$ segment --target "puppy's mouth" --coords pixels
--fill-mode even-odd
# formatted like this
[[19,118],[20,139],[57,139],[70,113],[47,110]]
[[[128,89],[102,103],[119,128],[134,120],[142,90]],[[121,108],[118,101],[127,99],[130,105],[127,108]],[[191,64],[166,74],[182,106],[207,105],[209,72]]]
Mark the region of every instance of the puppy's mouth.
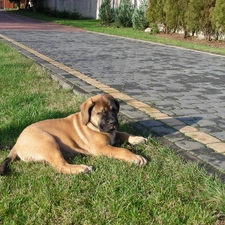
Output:
[[111,132],[112,132],[118,129],[118,125],[114,126],[108,131]]
[[108,128],[106,127],[101,127],[100,125],[100,131],[102,132],[111,133],[117,130],[117,127],[116,126]]
[[110,122],[100,124],[99,128],[100,130],[100,131],[104,132],[111,133],[117,130],[118,128],[118,122],[116,121],[111,122],[109,121]]

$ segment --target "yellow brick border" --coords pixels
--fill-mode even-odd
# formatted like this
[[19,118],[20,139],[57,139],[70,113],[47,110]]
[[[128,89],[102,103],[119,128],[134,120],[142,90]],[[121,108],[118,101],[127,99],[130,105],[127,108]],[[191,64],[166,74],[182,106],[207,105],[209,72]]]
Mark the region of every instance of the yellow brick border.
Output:
[[78,78],[99,89],[125,102],[129,105],[147,114],[155,119],[160,121],[165,124],[173,128],[183,134],[203,144],[212,149],[216,152],[220,153],[225,154],[225,143],[214,137],[210,135],[203,132],[198,131],[197,129],[187,125],[178,120],[173,118],[146,104],[133,98],[132,97],[117,90],[96,80],[85,75],[73,69],[42,54],[20,43],[1,34],[0,33],[0,37],[17,46],[25,50],[55,66]]

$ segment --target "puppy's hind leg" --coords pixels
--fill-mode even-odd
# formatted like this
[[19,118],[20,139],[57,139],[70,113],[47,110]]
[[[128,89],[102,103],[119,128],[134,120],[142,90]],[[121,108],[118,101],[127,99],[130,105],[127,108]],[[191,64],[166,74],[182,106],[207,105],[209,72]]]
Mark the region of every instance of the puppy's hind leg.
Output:
[[44,135],[44,139],[42,136],[42,144],[39,144],[38,149],[39,149],[36,153],[37,158],[42,159],[41,161],[45,161],[49,163],[54,169],[61,173],[66,174],[72,174],[87,173],[93,170],[91,166],[83,165],[74,165],[67,163],[62,154],[60,150],[60,148],[54,137],[46,133],[46,135]]
[[66,174],[71,174],[86,173],[91,171],[93,169],[89,166],[83,165],[72,165],[67,163],[61,153],[60,148],[54,137],[48,133],[32,128],[23,132],[20,136],[17,142],[7,157],[0,165],[0,175],[5,175],[7,171],[7,168],[10,163],[17,158],[21,159],[21,160],[26,162],[35,161],[33,162],[43,161],[47,162],[55,169],[59,172]]

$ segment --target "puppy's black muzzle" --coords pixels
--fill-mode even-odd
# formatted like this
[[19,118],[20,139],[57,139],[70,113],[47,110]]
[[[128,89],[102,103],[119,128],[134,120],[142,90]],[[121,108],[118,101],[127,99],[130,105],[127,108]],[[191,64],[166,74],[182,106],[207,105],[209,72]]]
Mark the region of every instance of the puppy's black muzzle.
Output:
[[108,115],[103,118],[102,119],[100,126],[100,130],[104,132],[111,132],[118,129],[119,124],[118,121],[117,116],[113,115]]

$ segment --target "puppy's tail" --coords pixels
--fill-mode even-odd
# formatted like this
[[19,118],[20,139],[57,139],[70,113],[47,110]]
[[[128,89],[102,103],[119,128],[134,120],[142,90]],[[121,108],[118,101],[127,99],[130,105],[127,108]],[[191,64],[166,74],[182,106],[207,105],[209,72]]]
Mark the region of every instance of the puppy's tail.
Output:
[[13,148],[10,153],[6,159],[0,164],[0,175],[2,176],[6,174],[8,166],[13,160],[14,162],[14,160],[17,156],[15,152],[14,150],[13,152]]

